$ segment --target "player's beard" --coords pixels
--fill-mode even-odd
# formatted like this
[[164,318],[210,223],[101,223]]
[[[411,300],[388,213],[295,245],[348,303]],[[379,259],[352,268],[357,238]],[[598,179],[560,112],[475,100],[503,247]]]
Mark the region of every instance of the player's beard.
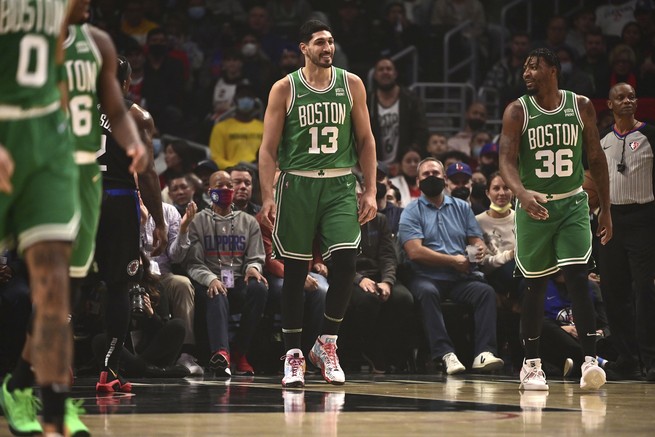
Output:
[[334,53],[330,54],[329,62],[326,62],[322,60],[323,55],[323,51],[317,55],[310,55],[310,59],[309,57],[310,62],[318,67],[325,68],[330,68],[332,65],[333,57]]

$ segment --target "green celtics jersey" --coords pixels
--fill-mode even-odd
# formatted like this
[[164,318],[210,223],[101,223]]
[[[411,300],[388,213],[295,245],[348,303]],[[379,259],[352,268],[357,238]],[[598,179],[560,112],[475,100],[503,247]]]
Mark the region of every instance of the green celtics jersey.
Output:
[[62,21],[65,17],[67,0],[0,0],[0,104],[24,109],[46,107],[60,99],[57,83],[55,56],[58,36],[60,33]]
[[311,87],[303,77],[300,69],[288,75],[291,86],[291,103],[286,115],[285,125],[278,151],[280,170],[315,170],[333,168],[348,168],[356,165],[357,157],[351,118],[352,98],[347,81],[347,71],[332,66],[331,83],[325,90],[317,90]]
[[71,128],[74,138],[75,150],[80,151],[96,152],[100,149],[101,127],[98,121],[100,117],[98,106],[97,91],[96,86],[98,77],[102,64],[102,57],[94,41],[87,24],[69,26],[69,35],[64,42],[66,79],[68,93]]
[[548,111],[540,107],[533,96],[525,95],[518,99],[523,108],[524,120],[519,153],[519,161],[520,177],[525,188],[546,194],[560,194],[569,192],[581,186],[584,176],[582,163],[583,131],[584,126],[577,105],[576,94],[565,90],[561,90],[561,103],[558,108]]

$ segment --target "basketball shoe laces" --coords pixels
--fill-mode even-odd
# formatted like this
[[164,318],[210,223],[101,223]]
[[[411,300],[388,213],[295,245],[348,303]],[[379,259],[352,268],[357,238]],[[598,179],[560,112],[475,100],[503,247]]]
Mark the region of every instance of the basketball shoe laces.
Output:
[[331,371],[336,371],[339,367],[338,358],[336,354],[336,343],[325,343],[322,345],[324,352],[324,360],[326,368]]
[[293,377],[294,377],[298,376],[299,370],[300,372],[302,368],[303,358],[292,356],[289,356],[288,361],[291,367],[291,372]]
[[544,371],[540,368],[537,368],[537,366],[530,366],[530,370],[526,373],[526,375],[523,380],[523,382],[527,382],[532,380],[535,379],[541,379],[545,380],[546,379]]

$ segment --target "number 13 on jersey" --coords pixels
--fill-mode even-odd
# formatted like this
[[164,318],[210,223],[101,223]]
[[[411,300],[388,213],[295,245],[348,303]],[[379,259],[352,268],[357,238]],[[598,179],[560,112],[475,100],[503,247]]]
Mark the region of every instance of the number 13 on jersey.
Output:
[[309,131],[311,138],[311,146],[308,150],[308,153],[313,154],[322,154],[320,153],[331,154],[336,153],[338,149],[338,141],[339,129],[334,126],[325,126],[320,128],[315,126],[310,128]]

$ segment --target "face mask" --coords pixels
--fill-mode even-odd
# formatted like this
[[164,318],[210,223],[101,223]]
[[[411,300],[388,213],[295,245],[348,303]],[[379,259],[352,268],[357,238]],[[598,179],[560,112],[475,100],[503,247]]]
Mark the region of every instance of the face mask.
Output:
[[490,209],[498,213],[503,214],[507,212],[511,209],[511,203],[509,202],[504,206],[500,206],[492,202],[491,201],[490,208]]
[[498,171],[498,165],[492,164],[481,164],[479,168],[480,172],[484,174],[484,175],[488,177],[493,173],[497,171]]
[[234,190],[226,188],[218,188],[216,189],[211,189],[209,193],[212,203],[220,207],[225,208],[232,204],[232,202],[234,195]]
[[189,18],[196,20],[202,19],[205,15],[206,11],[204,7],[200,6],[194,6],[188,8],[188,14]]
[[244,57],[250,57],[254,56],[257,52],[257,45],[254,43],[247,43],[242,46],[242,47],[241,51]]
[[572,70],[572,63],[570,62],[566,62],[561,64],[561,73],[565,74],[569,74]]
[[442,193],[445,186],[445,181],[443,178],[439,178],[435,176],[429,176],[419,182],[419,187],[426,197],[437,197]]
[[485,125],[485,121],[484,120],[476,119],[467,119],[467,123],[473,131],[477,131],[481,130],[484,126]]
[[168,49],[167,45],[163,44],[152,44],[148,46],[148,53],[156,57],[161,57],[165,56],[168,51]]
[[480,152],[484,146],[482,145],[474,145],[472,149],[472,153],[471,156],[477,158],[479,157],[480,153]]
[[252,111],[254,109],[255,105],[255,101],[256,100],[251,97],[241,97],[243,98],[238,98],[236,102],[236,108],[238,112],[244,113],[248,113]]
[[451,191],[451,196],[457,198],[464,200],[468,200],[469,197],[471,192],[469,188],[467,187],[458,187]]
[[387,186],[385,184],[377,182],[376,185],[377,192],[376,193],[376,200],[378,201],[386,197]]

